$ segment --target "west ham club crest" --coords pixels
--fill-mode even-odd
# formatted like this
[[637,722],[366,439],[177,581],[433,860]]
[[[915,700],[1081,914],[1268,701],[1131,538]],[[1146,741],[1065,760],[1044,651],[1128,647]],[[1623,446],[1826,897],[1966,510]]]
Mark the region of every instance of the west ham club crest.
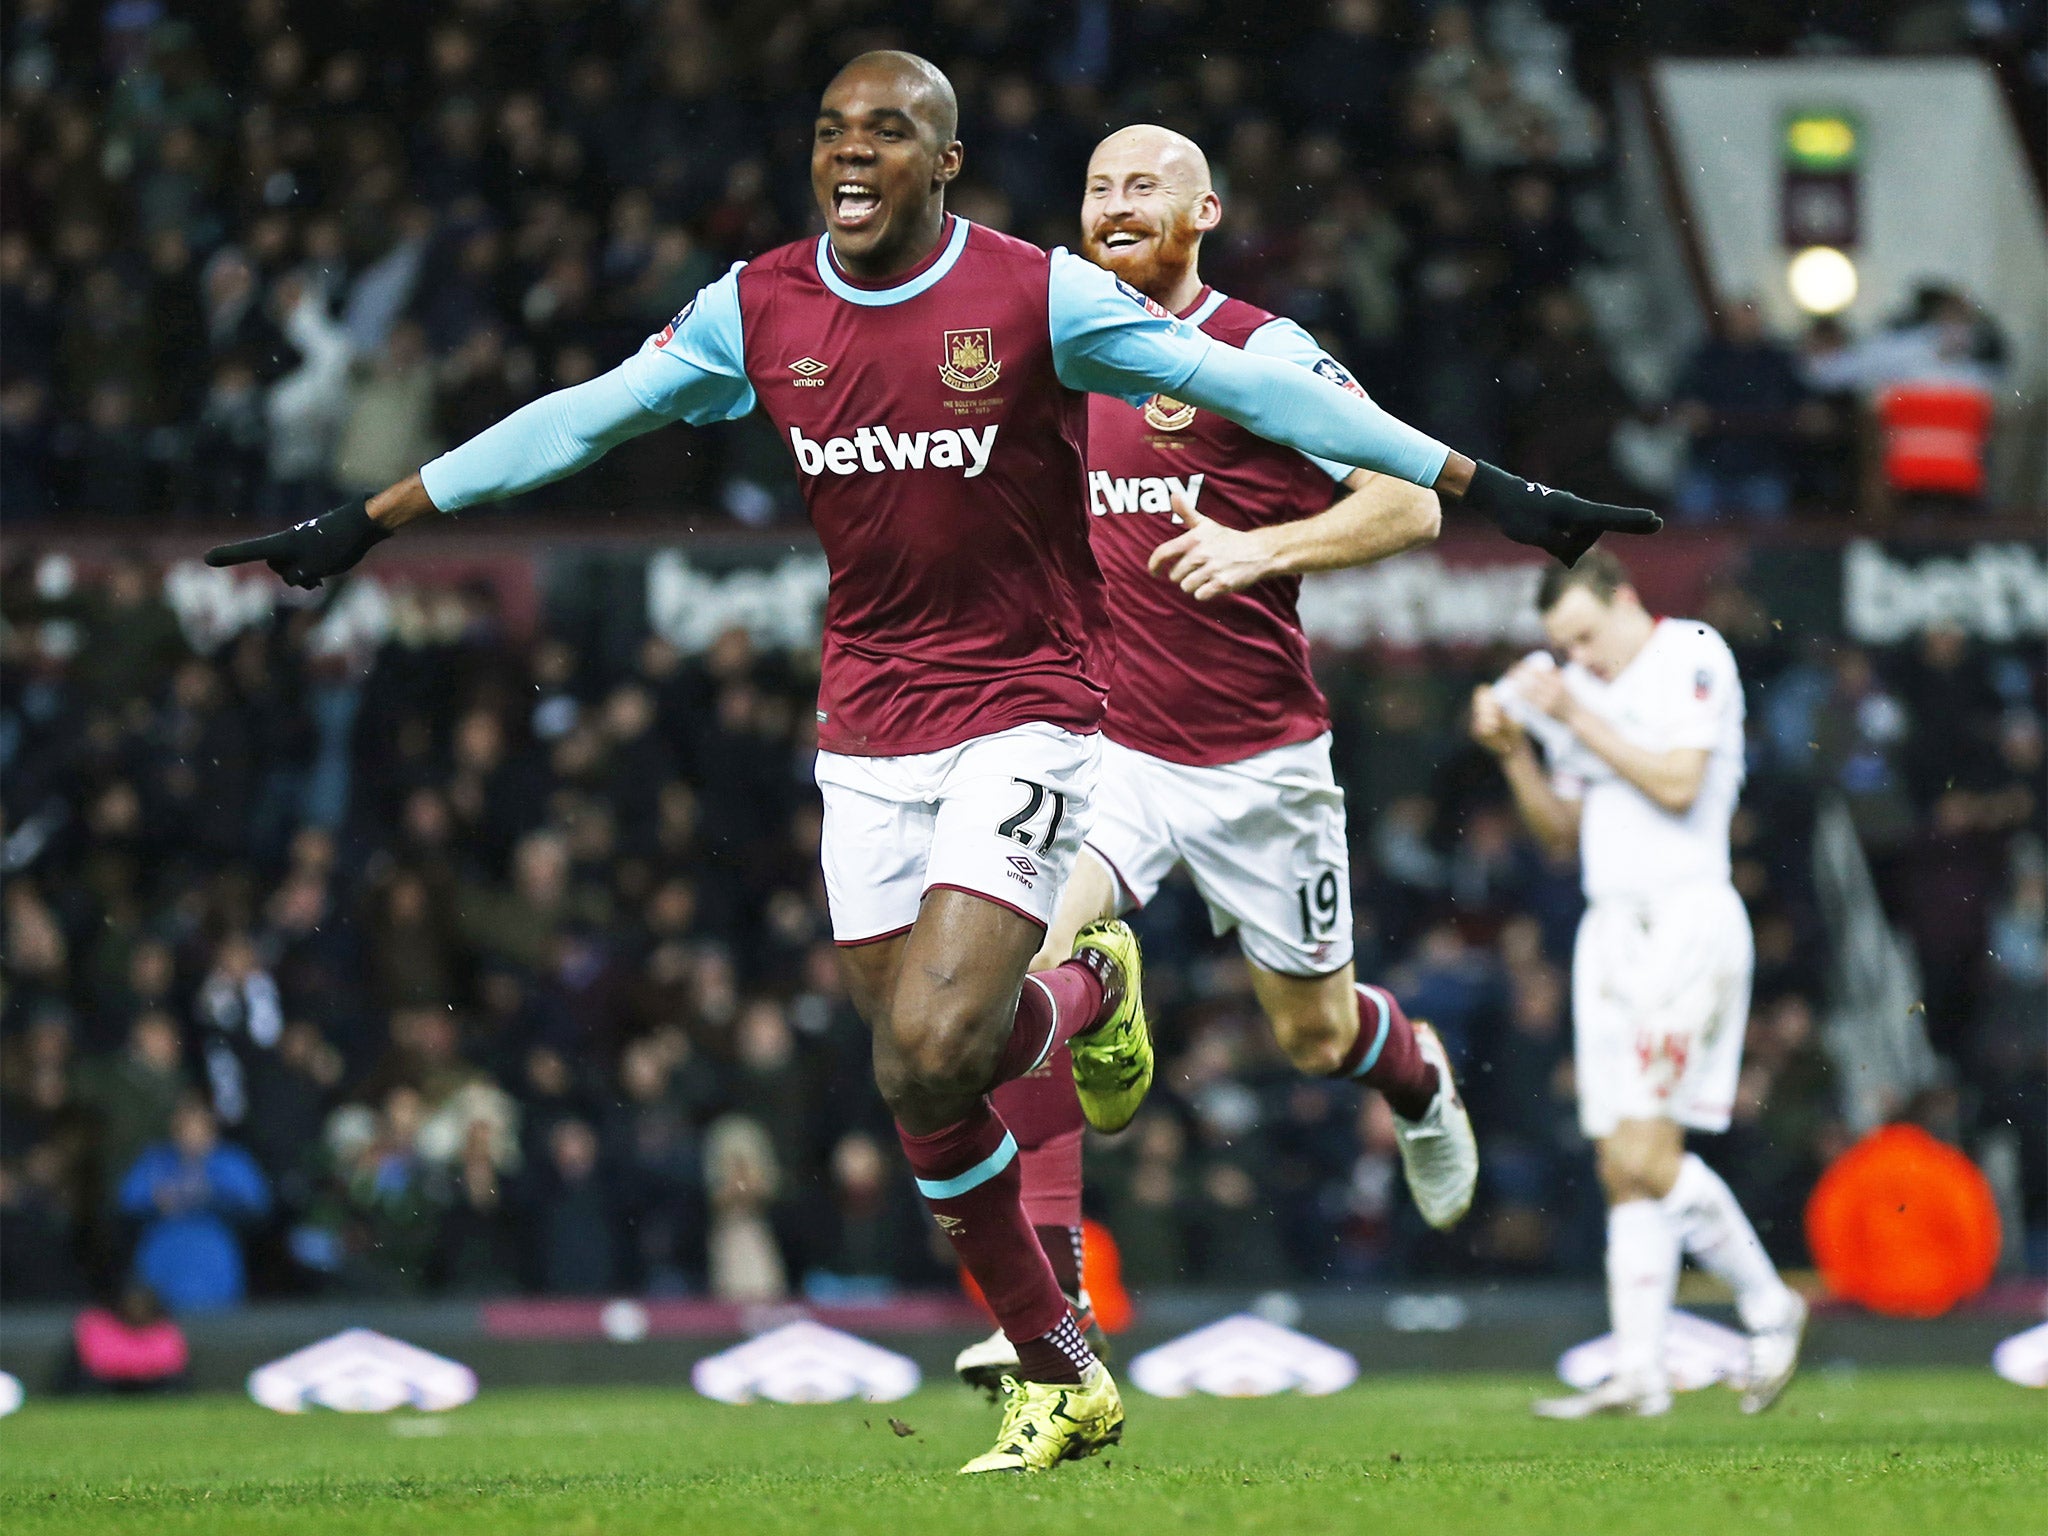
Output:
[[1163,394],[1155,394],[1147,400],[1142,409],[1144,418],[1148,425],[1159,431],[1176,432],[1186,429],[1195,419],[1197,407]]
[[951,388],[966,393],[983,391],[996,383],[1000,374],[1001,362],[993,357],[992,333],[988,327],[962,330],[949,330],[944,333],[944,359],[938,367],[943,380]]

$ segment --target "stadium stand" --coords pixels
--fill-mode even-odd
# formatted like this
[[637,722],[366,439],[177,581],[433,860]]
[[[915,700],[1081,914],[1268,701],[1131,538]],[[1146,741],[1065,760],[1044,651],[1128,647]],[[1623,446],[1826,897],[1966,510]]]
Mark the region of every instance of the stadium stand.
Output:
[[[211,650],[182,629],[150,564],[27,557],[5,568],[0,787],[5,802],[0,1295],[21,1302],[115,1293],[144,1231],[183,1220],[244,1260],[253,1294],[707,1291],[745,1297],[951,1282],[916,1210],[828,945],[808,765],[815,657],[726,635],[698,656],[640,634],[606,645],[549,629],[516,644],[484,586],[409,613],[381,646],[348,645],[293,608]],[[1665,420],[1595,341],[1582,278],[1609,260],[1603,92],[1633,47],[1700,43],[1768,50],[1814,24],[1790,6],[1661,6],[1656,38],[1623,6],[1188,5],[847,4],[706,6],[690,0],[77,6],[22,0],[6,18],[7,108],[0,122],[0,512],[17,533],[85,515],[148,531],[231,516],[273,525],[386,481],[538,393],[608,367],[728,264],[808,227],[803,151],[817,82],[856,47],[915,38],[961,85],[970,160],[959,211],[1050,243],[1070,240],[1078,162],[1102,124],[1151,116],[1209,144],[1231,202],[1213,278],[1318,330],[1392,409],[1463,445],[1597,495],[1632,490],[1610,444],[1621,423]],[[1143,918],[1166,1054],[1156,1106],[1090,1169],[1132,1283],[1593,1272],[1601,1203],[1572,1114],[1564,971],[1577,887],[1530,846],[1459,720],[1463,698],[1506,654],[1428,649],[1400,657],[1334,657],[1325,672],[1355,822],[1361,960],[1439,1027],[1467,1074],[1487,1170],[1474,1220],[1452,1240],[1429,1235],[1402,1202],[1384,1105],[1288,1073],[1189,891],[1173,886]],[[1738,824],[1738,879],[1759,933],[1759,987],[1738,1125],[1716,1156],[1779,1258],[1799,1262],[1804,1197],[1848,1131],[1821,1037],[1825,951],[1808,850],[1816,800],[1845,800],[1891,913],[1918,945],[1941,1080],[1898,1112],[1972,1147],[2002,1127],[2048,1137],[2038,1022],[2048,998],[2039,657],[1945,628],[1892,648],[1790,643],[1732,583],[1704,614],[1736,643],[1750,687],[1754,777]],[[797,516],[780,445],[746,425],[655,435],[533,504],[565,518],[685,507],[745,525]],[[1845,455],[1839,335],[1771,342],[1771,444],[1803,431]],[[150,1214],[119,1197],[173,1129],[254,1162],[263,1192]],[[1704,496],[1703,520],[1827,512],[1854,483],[1844,467],[1745,500]],[[1711,446],[1713,390],[1746,387],[1725,343],[1694,360],[1675,420]],[[1964,7],[1835,6],[1845,41],[1868,47]],[[2048,1239],[2048,1192],[2037,1158],[2020,1175],[2036,1264]],[[1967,345],[1994,367],[1998,340],[1977,320]]]

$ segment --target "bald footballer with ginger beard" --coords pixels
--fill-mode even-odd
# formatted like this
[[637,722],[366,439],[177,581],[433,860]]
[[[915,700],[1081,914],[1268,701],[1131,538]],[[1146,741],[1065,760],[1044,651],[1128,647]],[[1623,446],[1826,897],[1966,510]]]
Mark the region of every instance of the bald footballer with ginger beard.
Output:
[[[1136,407],[1097,396],[1090,403],[1091,544],[1103,571],[1117,644],[1094,821],[1035,966],[1063,960],[1078,931],[1147,901],[1176,863],[1186,866],[1218,932],[1236,930],[1257,997],[1283,1050],[1304,1074],[1361,1081],[1387,1097],[1411,1193],[1431,1226],[1449,1228],[1469,1209],[1477,1177],[1477,1146],[1441,1043],[1426,1024],[1412,1024],[1386,988],[1358,984],[1353,971],[1346,813],[1331,767],[1328,708],[1314,681],[1296,605],[1302,573],[1371,563],[1436,538],[1442,513],[1430,490],[1284,448],[1178,399],[1156,395]],[[1297,325],[1213,289],[1199,275],[1200,244],[1224,213],[1199,146],[1166,128],[1138,124],[1113,133],[1094,150],[1083,191],[1084,254],[1217,341],[1283,358],[1354,390],[1350,375]],[[1020,1141],[1025,1205],[1042,1244],[1084,1321],[1091,1316],[1080,1273],[1082,1111],[1058,1060],[997,1090],[993,1100]],[[1000,1332],[961,1353],[956,1368],[971,1385],[992,1389],[1010,1357]]]

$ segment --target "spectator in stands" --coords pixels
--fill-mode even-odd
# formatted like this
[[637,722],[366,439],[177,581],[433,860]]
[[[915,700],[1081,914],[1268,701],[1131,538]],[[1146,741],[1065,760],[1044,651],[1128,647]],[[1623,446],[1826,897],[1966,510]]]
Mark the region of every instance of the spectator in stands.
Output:
[[1829,1062],[1820,1047],[1812,1003],[1803,995],[1789,994],[1766,1002],[1752,1016],[1727,1152],[1729,1175],[1766,1246],[1781,1260],[1799,1255],[1805,1200],[1821,1170],[1854,1140],[1841,1120]]
[[707,1247],[710,1292],[720,1300],[751,1302],[777,1301],[789,1293],[788,1268],[770,1216],[782,1178],[770,1136],[758,1122],[740,1115],[729,1115],[712,1124],[706,1136],[705,1167],[712,1217]]
[[690,1064],[693,1051],[684,1032],[671,1028],[628,1044],[621,1058],[619,1084],[623,1101],[612,1110],[605,1129],[622,1207],[626,1210],[632,1233],[631,1282],[635,1289],[660,1295],[685,1290],[690,1274],[701,1273],[704,1235],[704,1179],[698,1119],[706,1107],[689,1087],[677,1083],[677,1067]]
[[602,1295],[615,1291],[618,1281],[619,1209],[603,1165],[601,1144],[591,1125],[580,1118],[559,1119],[548,1132],[545,1164],[537,1171],[535,1196],[530,1212],[532,1237],[538,1248],[538,1273],[543,1290],[576,1295]]
[[366,495],[404,476],[439,453],[442,445],[433,432],[436,380],[424,332],[415,321],[401,321],[392,326],[381,350],[365,364],[359,363],[349,386],[346,412],[336,449],[333,481],[344,495]]
[[70,1300],[84,1293],[85,1284],[78,1256],[81,1232],[90,1228],[80,1220],[73,1186],[75,1179],[62,1144],[47,1140],[30,1145],[17,1157],[12,1148],[0,1158],[0,1297],[13,1304]]
[[327,1184],[315,1201],[300,1242],[308,1259],[335,1274],[345,1289],[370,1295],[402,1295],[422,1291],[430,1280],[437,1258],[441,1191],[419,1145],[425,1113],[418,1089],[402,1084],[385,1089],[378,1104],[357,1102],[342,1106],[327,1121],[326,1140],[331,1172]]
[[142,1225],[135,1258],[135,1271],[175,1312],[202,1312],[237,1306],[244,1298],[246,1287],[241,1230],[267,1213],[271,1202],[269,1183],[247,1151],[221,1140],[214,1115],[202,1099],[188,1095],[173,1114],[169,1141],[149,1145],[121,1179],[119,1197],[121,1212]]
[[145,1149],[170,1137],[178,1104],[189,1087],[179,1029],[174,1017],[159,1008],[141,1012],[129,1028],[126,1048],[116,1056],[87,1061],[81,1068],[81,1097],[97,1116],[99,1149],[111,1196]]
[[269,386],[263,406],[269,439],[268,475],[263,508],[270,519],[287,523],[325,511],[334,499],[336,445],[349,411],[348,381],[352,354],[347,333],[330,317],[321,298],[297,279],[287,278],[276,289],[275,302],[284,338],[296,351],[298,361]]
[[1678,516],[1686,521],[1707,522],[1723,517],[1775,522],[1788,514],[1792,489],[1791,450],[1807,398],[1798,363],[1790,349],[1767,335],[1761,309],[1754,299],[1742,298],[1727,303],[1717,317],[1716,334],[1701,344],[1682,367],[1674,389],[1674,410],[1691,439],[1687,464],[1673,507]]
[[1920,283],[1908,304],[1881,329],[1849,345],[1824,349],[1807,358],[1807,371],[1817,388],[1859,391],[1870,397],[1888,385],[1901,383],[1950,384],[1985,390],[1996,389],[2003,373],[2008,348],[1997,323],[1964,293],[1942,283]]

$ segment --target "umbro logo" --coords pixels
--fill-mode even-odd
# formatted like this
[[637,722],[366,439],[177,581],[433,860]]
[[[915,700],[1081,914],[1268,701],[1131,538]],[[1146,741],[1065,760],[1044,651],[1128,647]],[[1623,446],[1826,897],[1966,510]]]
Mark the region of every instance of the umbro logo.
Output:
[[1038,872],[1034,864],[1027,858],[1021,855],[1011,855],[1007,861],[1022,874],[1035,876]]
[[809,356],[805,356],[787,365],[790,371],[798,376],[795,381],[797,387],[822,387],[824,381],[822,376],[829,371],[829,365]]
[[964,1219],[941,1213],[934,1213],[934,1220],[941,1230],[950,1236],[955,1234],[964,1227]]

